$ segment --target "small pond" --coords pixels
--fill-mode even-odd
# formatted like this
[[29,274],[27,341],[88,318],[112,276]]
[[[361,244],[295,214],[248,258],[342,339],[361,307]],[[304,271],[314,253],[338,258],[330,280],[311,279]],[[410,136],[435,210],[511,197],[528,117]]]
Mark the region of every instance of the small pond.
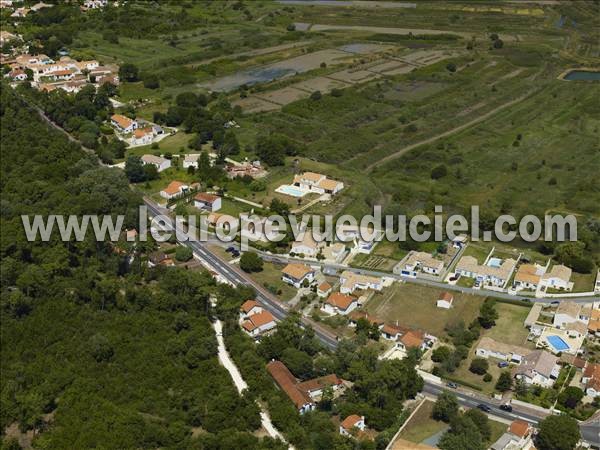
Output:
[[580,70],[572,70],[562,78],[569,81],[600,81],[600,71]]

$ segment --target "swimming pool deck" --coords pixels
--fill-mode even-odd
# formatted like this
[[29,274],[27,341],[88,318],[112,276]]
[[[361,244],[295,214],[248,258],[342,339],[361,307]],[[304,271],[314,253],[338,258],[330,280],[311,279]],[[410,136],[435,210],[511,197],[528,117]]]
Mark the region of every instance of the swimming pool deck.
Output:
[[[555,354],[560,353],[558,352],[573,354],[577,354],[583,343],[585,337],[570,337],[567,331],[548,326],[544,328],[536,343],[536,347],[546,349]],[[547,338],[551,336],[556,336],[563,340],[570,348],[561,351],[555,348]]]

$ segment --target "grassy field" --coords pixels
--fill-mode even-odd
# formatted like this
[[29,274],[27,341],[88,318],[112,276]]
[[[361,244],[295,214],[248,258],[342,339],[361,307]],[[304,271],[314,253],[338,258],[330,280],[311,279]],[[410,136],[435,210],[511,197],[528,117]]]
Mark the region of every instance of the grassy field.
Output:
[[420,443],[425,439],[447,428],[449,426],[443,422],[435,420],[431,418],[434,402],[429,401],[425,401],[419,409],[406,425],[399,437],[415,443]]
[[499,317],[496,321],[496,325],[488,330],[483,331],[482,336],[486,336],[498,341],[513,345],[526,346],[528,345],[527,341],[528,331],[523,324],[530,310],[530,306],[523,306],[496,302],[496,307]]
[[281,271],[284,266],[267,262],[265,262],[262,272],[256,272],[251,274],[251,277],[257,282],[268,289],[274,288],[277,291],[281,290],[282,291],[276,295],[283,301],[287,301],[294,297],[297,291],[294,287],[284,283],[281,279]]
[[397,321],[401,325],[424,330],[438,337],[446,337],[445,326],[452,323],[462,320],[467,324],[477,317],[480,306],[483,302],[484,298],[460,293],[454,293],[453,307],[449,310],[437,308],[436,303],[439,296],[444,290],[411,284],[400,284],[396,283],[381,294],[373,296],[366,306],[368,312],[390,323]]

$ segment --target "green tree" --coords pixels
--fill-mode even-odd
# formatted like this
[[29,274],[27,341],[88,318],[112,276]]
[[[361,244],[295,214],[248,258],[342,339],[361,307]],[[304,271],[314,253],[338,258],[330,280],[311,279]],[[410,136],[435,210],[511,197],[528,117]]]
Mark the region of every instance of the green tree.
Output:
[[432,419],[443,421],[449,423],[453,418],[457,416],[459,406],[458,401],[455,395],[447,391],[443,391],[438,397],[434,405],[432,412]]
[[259,272],[263,270],[263,261],[257,253],[253,252],[244,252],[240,259],[240,268],[246,272]]
[[442,362],[446,360],[450,357],[451,353],[451,351],[449,347],[441,345],[432,352],[431,358],[433,362]]
[[444,177],[447,175],[448,171],[446,166],[442,164],[443,165],[439,165],[432,169],[430,176],[431,176],[431,179],[436,180]]
[[495,307],[495,300],[487,297],[483,304],[481,305],[478,320],[482,327],[488,329],[495,325],[495,320],[499,317]]
[[505,392],[510,390],[512,388],[513,380],[511,373],[507,371],[503,371],[499,376],[495,386],[495,389],[501,392]]
[[575,386],[568,386],[559,394],[558,401],[560,404],[567,408],[572,409],[576,408],[576,407],[585,394],[581,389]]
[[129,82],[134,82],[138,80],[139,70],[135,64],[129,63],[123,63],[119,68],[119,79]]
[[175,258],[177,261],[184,262],[188,261],[193,258],[193,253],[192,249],[186,246],[178,246],[175,252]]
[[542,420],[539,425],[539,432],[536,441],[536,447],[542,450],[573,450],[580,438],[580,433],[577,421],[566,415],[558,415],[560,416],[551,415]]
[[489,441],[491,437],[492,432],[490,422],[486,414],[479,410],[475,408],[470,408],[464,415],[464,417],[468,418],[476,425],[482,437],[485,441]]
[[483,358],[475,357],[472,361],[469,368],[470,371],[476,374],[482,375],[486,373],[489,367],[489,364],[487,360]]
[[128,179],[132,183],[137,183],[145,180],[144,166],[140,158],[136,156],[131,156],[126,159],[125,165],[125,173]]

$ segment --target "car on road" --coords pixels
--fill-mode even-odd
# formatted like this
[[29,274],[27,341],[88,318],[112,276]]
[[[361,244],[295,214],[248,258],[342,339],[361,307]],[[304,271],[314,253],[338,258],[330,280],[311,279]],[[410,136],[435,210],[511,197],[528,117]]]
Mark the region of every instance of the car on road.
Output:
[[447,385],[447,387],[449,387],[453,389],[457,389],[458,387],[458,385],[456,383],[452,382],[448,382]]
[[477,405],[477,408],[484,412],[488,413],[491,412],[491,408],[487,405],[482,403]]
[[501,404],[499,408],[504,411],[511,412],[512,412],[513,409],[511,405],[509,404]]
[[505,361],[502,361],[498,362],[497,366],[500,368],[504,368],[509,366],[509,363]]

